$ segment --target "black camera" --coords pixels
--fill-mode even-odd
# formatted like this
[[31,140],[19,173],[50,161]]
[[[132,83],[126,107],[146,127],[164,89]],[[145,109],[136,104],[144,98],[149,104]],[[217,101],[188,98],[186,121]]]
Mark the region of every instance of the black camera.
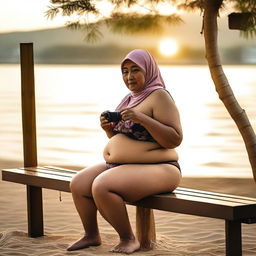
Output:
[[103,112],[102,114],[107,121],[110,122],[117,122],[121,120],[122,119],[121,116],[120,112],[115,112],[105,111],[107,112]]

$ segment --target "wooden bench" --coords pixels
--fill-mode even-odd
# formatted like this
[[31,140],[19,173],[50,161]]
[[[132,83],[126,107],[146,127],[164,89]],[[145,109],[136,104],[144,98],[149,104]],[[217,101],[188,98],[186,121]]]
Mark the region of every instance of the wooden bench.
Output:
[[[221,219],[225,220],[226,240],[226,256],[242,256],[242,248],[241,223],[256,223],[256,199],[252,198],[221,194],[204,191],[182,188],[178,188],[172,193],[161,194],[148,197],[136,202],[126,202],[137,207],[136,223],[137,235],[143,248],[151,248],[155,237],[155,233],[153,213],[152,209],[156,209],[170,212],[200,216]],[[44,234],[42,188],[52,189],[61,191],[70,192],[69,184],[72,177],[77,171],[54,167],[39,167],[37,163],[36,130],[34,78],[33,45],[31,42],[26,44],[21,44],[21,76],[22,110],[23,140],[24,168],[10,169],[2,170],[2,178],[3,180],[27,185],[28,235],[32,237],[42,236]]]
[[[127,204],[133,205],[144,208],[161,210],[170,212],[207,217],[225,220],[226,248],[226,256],[242,256],[242,250],[241,222],[249,224],[256,223],[256,198],[252,198],[223,194],[184,188],[178,188],[172,193],[168,193],[151,196],[136,202],[127,202]],[[46,167],[33,167],[2,170],[2,178],[3,180],[27,185],[28,221],[28,232],[31,237],[37,237],[44,235],[43,218],[43,209],[41,188],[53,189],[61,191],[70,192],[69,183],[72,177],[77,171],[55,167],[44,166]]]

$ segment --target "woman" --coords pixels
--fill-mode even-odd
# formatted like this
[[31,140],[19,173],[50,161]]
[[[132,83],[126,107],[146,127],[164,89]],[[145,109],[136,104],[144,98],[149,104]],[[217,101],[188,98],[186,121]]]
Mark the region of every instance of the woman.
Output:
[[144,197],[154,194],[172,191],[177,187],[181,179],[181,175],[178,163],[178,156],[174,148],[182,142],[182,130],[178,111],[172,98],[166,89],[158,67],[152,56],[146,50],[134,50],[127,55],[121,64],[123,79],[130,92],[121,102],[116,110],[120,112],[121,120],[114,123],[107,120],[104,112],[100,118],[102,128],[110,139],[103,152],[106,163],[101,163],[83,170],[74,176],[70,185],[74,202],[85,230],[85,235],[66,250],[71,251],[101,244],[96,215],[98,210],[105,219],[112,225],[119,235],[121,241],[110,251],[125,253],[131,253],[139,249],[140,245],[133,232],[129,221],[124,201],[137,201]]

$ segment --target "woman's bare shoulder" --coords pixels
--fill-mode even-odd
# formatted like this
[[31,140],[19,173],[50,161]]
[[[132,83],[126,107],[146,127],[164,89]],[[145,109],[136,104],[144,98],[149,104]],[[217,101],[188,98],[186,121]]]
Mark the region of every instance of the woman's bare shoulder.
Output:
[[154,91],[153,91],[150,96],[153,98],[151,99],[154,99],[158,101],[161,100],[166,100],[172,102],[174,102],[171,95],[170,94],[167,90],[163,89],[159,89]]

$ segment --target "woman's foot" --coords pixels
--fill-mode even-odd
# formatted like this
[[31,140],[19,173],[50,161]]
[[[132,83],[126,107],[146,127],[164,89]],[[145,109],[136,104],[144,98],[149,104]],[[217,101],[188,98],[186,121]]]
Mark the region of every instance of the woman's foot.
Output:
[[110,250],[110,252],[123,253],[130,254],[140,249],[140,245],[139,241],[135,238],[133,239],[121,239],[119,244],[114,247]]
[[86,248],[90,246],[97,246],[101,245],[101,240],[99,236],[93,237],[92,238],[90,237],[85,236],[83,237],[67,248],[68,251],[72,251],[81,249]]

